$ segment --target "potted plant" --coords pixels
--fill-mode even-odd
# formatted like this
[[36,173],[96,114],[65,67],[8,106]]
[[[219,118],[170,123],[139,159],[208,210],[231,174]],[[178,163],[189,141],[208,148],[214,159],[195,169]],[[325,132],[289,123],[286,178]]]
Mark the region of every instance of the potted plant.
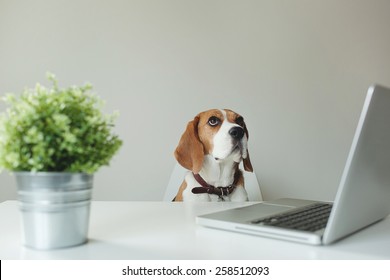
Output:
[[19,97],[9,93],[3,100],[10,106],[6,112],[0,115],[0,169],[7,169],[15,175],[18,188],[18,197],[22,214],[23,236],[23,242],[26,246],[38,249],[49,249],[73,246],[87,242],[87,236],[91,195],[93,180],[93,175],[102,165],[108,165],[111,159],[121,146],[123,142],[111,131],[114,126],[115,114],[106,115],[101,112],[103,101],[89,90],[93,87],[89,84],[64,88],[59,88],[54,74],[47,74],[48,79],[52,82],[52,88],[47,88],[39,84],[32,89],[25,89]]

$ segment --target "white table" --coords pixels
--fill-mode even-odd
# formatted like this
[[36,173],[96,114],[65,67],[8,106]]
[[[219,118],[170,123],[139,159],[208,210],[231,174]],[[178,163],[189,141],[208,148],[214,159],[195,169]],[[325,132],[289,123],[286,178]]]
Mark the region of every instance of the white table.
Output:
[[70,248],[48,251],[39,251],[26,248],[21,245],[20,215],[17,201],[7,201],[0,204],[0,259],[141,259],[292,259],[390,259],[390,217],[330,246],[312,246],[205,228],[195,224],[195,219],[197,215],[250,204],[251,203],[193,203],[147,202],[113,202],[93,201],[91,207],[91,215],[89,231],[89,242],[84,245]]

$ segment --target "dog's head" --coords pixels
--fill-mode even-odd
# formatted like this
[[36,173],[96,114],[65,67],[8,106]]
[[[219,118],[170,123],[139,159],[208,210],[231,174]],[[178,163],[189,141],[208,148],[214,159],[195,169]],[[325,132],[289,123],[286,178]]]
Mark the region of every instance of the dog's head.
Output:
[[194,119],[188,123],[187,127],[180,140],[178,146],[175,151],[175,157],[180,164],[187,169],[192,170],[196,175],[202,169],[203,160],[205,155],[211,155],[216,161],[223,161],[232,157],[234,161],[238,163],[243,160],[245,170],[252,172],[253,170],[250,160],[248,150],[247,143],[249,135],[246,125],[242,116],[228,109],[221,110],[213,109],[198,114]]

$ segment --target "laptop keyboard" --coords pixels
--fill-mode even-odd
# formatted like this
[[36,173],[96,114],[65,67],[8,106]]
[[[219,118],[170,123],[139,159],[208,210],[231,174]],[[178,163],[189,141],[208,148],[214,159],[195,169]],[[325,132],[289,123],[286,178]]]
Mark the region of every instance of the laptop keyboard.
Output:
[[297,209],[291,211],[261,219],[251,221],[252,224],[257,224],[261,225],[272,226],[290,229],[301,230],[305,231],[314,232],[325,228],[332,208],[332,204],[326,203],[317,203]]

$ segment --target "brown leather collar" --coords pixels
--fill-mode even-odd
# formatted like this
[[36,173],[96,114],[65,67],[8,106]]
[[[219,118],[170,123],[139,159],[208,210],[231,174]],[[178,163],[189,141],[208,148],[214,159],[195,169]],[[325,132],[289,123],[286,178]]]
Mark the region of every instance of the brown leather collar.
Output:
[[239,176],[235,176],[233,184],[230,185],[226,187],[216,187],[209,184],[198,174],[193,174],[193,175],[195,179],[202,187],[195,187],[192,189],[192,193],[196,194],[200,194],[204,193],[213,194],[220,196],[226,196],[232,193],[235,189],[238,178],[235,178]]

